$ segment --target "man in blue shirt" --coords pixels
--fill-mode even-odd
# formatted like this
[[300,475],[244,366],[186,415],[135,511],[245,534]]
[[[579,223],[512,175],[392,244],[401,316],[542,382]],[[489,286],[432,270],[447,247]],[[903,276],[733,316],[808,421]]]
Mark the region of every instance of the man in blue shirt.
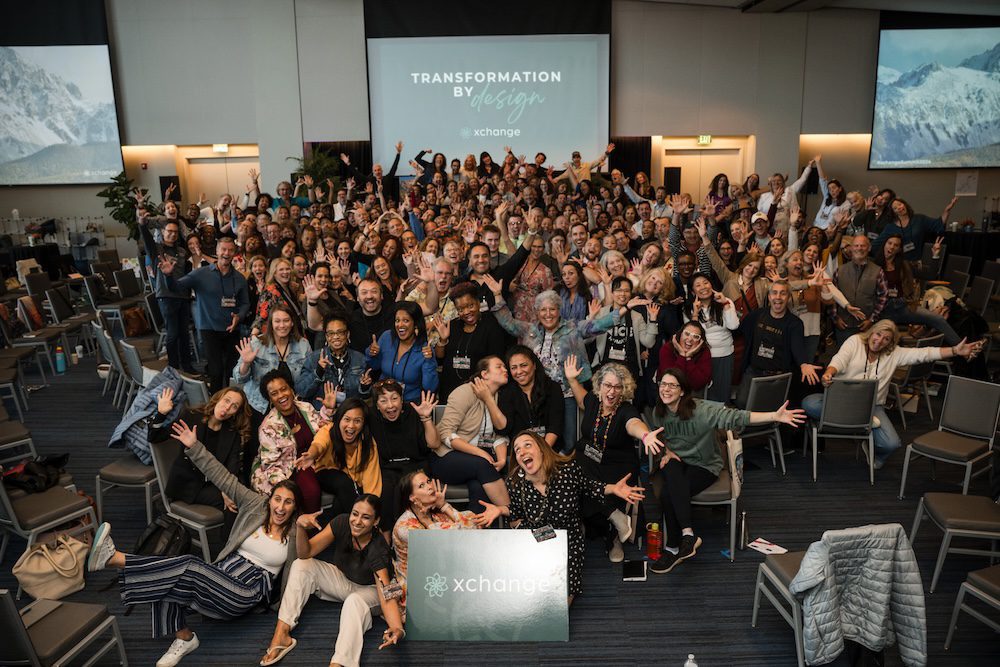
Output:
[[[228,373],[236,364],[238,356],[236,348],[240,340],[239,324],[249,309],[249,298],[246,278],[231,265],[236,250],[235,241],[230,237],[220,237],[216,244],[217,263],[201,267],[176,280],[169,278],[168,282],[184,290],[190,289],[196,295],[195,308],[195,323],[204,343],[209,389],[213,393],[227,386]],[[165,274],[170,274],[172,261],[168,258],[162,261],[160,267]]]

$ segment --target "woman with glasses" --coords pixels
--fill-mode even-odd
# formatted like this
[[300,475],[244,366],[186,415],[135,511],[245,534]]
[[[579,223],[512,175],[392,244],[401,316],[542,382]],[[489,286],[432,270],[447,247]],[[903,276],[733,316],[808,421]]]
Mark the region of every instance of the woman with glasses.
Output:
[[688,378],[692,391],[701,392],[712,379],[712,359],[710,346],[707,342],[705,330],[700,322],[693,320],[687,322],[680,330],[660,347],[658,376],[671,367],[681,369]]
[[435,354],[442,364],[439,393],[442,400],[446,401],[451,391],[472,378],[473,370],[481,359],[506,347],[504,333],[493,314],[481,311],[477,284],[467,282],[454,286],[449,294],[458,316],[447,322],[440,316],[433,317],[433,324],[439,336]]
[[306,357],[302,370],[296,379],[295,386],[296,392],[301,400],[311,402],[316,408],[321,400],[320,391],[325,383],[331,383],[335,388],[338,404],[351,397],[357,397],[367,394],[370,374],[365,372],[365,358],[362,353],[349,347],[350,333],[346,315],[334,313],[325,318],[324,325],[325,345],[313,351]]
[[[617,363],[608,363],[597,370],[593,377],[594,392],[587,391],[578,381],[582,371],[574,354],[565,360],[564,370],[578,406],[583,411],[581,439],[577,444],[578,459],[588,477],[609,484],[614,484],[625,477],[638,478],[639,460],[635,440],[641,441],[646,448],[664,446],[657,438],[660,430],[652,431],[632,404],[637,384],[626,367]],[[617,500],[606,505],[592,506],[588,514],[605,514],[617,531],[612,533],[608,546],[610,562],[620,562],[625,558],[621,543],[632,533],[624,513],[627,508],[625,501]]]
[[717,480],[723,467],[723,461],[716,440],[716,429],[741,429],[749,424],[779,422],[796,426],[805,420],[804,410],[789,410],[787,400],[776,412],[754,412],[732,409],[711,401],[695,401],[692,388],[685,373],[677,368],[668,368],[660,378],[657,404],[645,414],[649,424],[655,427],[669,447],[653,437],[646,440],[646,451],[657,456],[650,472],[654,471],[654,491],[659,486],[658,497],[665,524],[665,544],[661,557],[649,566],[654,573],[668,573],[681,562],[695,555],[703,541],[693,531],[691,516],[691,498],[710,486]]

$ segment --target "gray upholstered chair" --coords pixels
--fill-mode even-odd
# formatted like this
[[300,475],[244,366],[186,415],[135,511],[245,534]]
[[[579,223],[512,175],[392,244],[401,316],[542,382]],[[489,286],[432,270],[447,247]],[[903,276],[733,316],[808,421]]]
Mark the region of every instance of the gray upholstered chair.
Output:
[[4,640],[0,645],[0,664],[39,667],[61,667],[71,663],[110,631],[110,635],[84,664],[93,665],[116,647],[120,664],[127,667],[128,662],[117,621],[104,605],[46,600],[37,600],[18,612],[9,590],[0,588],[0,626]]
[[[787,398],[788,393],[792,378],[792,373],[783,373],[778,375],[756,377],[752,379],[745,409],[749,411],[772,412],[780,408]],[[776,445],[781,467],[782,475],[786,475],[786,470],[782,440],[778,423],[772,422],[764,424],[749,425],[738,434],[745,443],[749,438],[767,437],[772,461],[772,467],[776,467],[775,446]]]
[[813,482],[817,477],[818,439],[822,438],[862,441],[867,443],[866,454],[869,468],[870,484],[874,486],[874,441],[872,433],[872,420],[877,394],[877,381],[873,379],[867,380],[848,380],[835,378],[831,384],[825,389],[823,407],[819,422],[812,425]]
[[1000,632],[1000,623],[988,618],[978,610],[968,605],[964,601],[966,595],[972,596],[995,611],[1000,611],[1000,564],[970,572],[960,588],[955,604],[944,647],[945,650],[949,649],[955,631],[957,627],[959,612],[963,611],[989,627],[996,632]]
[[752,617],[752,627],[756,627],[759,612],[761,593],[767,598],[782,617],[793,628],[798,667],[804,666],[803,627],[803,617],[801,603],[790,591],[789,586],[797,574],[806,551],[766,555],[764,562],[759,565],[755,587]]
[[153,466],[143,464],[134,454],[130,453],[125,456],[101,468],[96,477],[96,492],[95,497],[97,509],[98,520],[103,521],[103,499],[105,493],[116,487],[127,488],[140,488],[144,490],[147,524],[153,522],[153,500],[160,495],[156,491],[157,483],[156,472]]
[[[989,497],[975,496],[953,493],[926,493],[921,499],[917,509],[913,526],[909,537],[911,544],[915,544],[916,534],[922,521],[925,516],[940,529],[944,532],[929,590],[932,594],[938,581],[947,553],[988,556],[992,559],[1000,556],[1000,551],[996,547],[996,541],[1000,539],[1000,506]],[[955,538],[983,539],[991,541],[990,549],[955,548],[951,547],[951,541]]]
[[[934,362],[930,361],[897,369],[889,388],[889,392],[895,402],[902,425],[904,431],[907,428],[901,388],[907,388],[911,391],[916,392],[925,400],[930,419],[934,419],[926,380],[933,374]],[[943,340],[943,333],[918,339],[908,346],[917,348],[934,347],[940,347]],[[916,407],[919,408],[919,401]]]
[[940,418],[938,430],[918,436],[906,449],[899,494],[901,500],[904,496],[909,464],[914,457],[925,457],[932,461],[963,466],[965,471],[962,493],[967,493],[971,478],[988,470],[989,466],[985,465],[981,470],[974,472],[975,465],[988,459],[992,449],[1000,412],[1000,385],[957,376],[950,376]]
[[170,471],[178,457],[182,455],[180,443],[174,440],[162,442],[150,443],[154,466],[162,500],[168,515],[195,531],[197,537],[192,541],[201,546],[203,557],[206,562],[211,562],[211,555],[206,531],[222,527],[224,520],[222,510],[206,505],[191,504],[171,499],[165,491]]

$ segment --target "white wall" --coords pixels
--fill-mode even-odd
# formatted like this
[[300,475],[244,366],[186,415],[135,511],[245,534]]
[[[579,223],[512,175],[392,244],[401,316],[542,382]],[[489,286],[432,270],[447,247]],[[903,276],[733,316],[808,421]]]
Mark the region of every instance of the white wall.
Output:
[[[294,169],[287,157],[302,155],[302,141],[369,139],[362,1],[355,0],[108,0],[109,14],[124,144],[139,146],[158,145],[259,144],[263,187],[271,189]],[[782,14],[744,13],[729,9],[629,0],[615,0],[613,8],[612,63],[612,133],[616,135],[678,136],[754,136],[756,147],[754,169],[761,173],[794,172],[811,151],[808,138],[800,148],[800,134],[870,133],[877,39],[877,11],[836,9]],[[874,182],[891,184],[920,210],[932,210],[954,184],[954,171],[867,172],[867,151],[833,141],[834,166],[851,188]],[[99,187],[0,188],[0,217],[16,206],[25,215],[100,215],[104,209],[94,195]],[[128,175],[158,184],[158,176],[179,173],[168,161],[137,174],[127,161]],[[982,193],[1000,192],[1000,171],[981,171]],[[956,215],[973,215],[972,204],[961,203]]]

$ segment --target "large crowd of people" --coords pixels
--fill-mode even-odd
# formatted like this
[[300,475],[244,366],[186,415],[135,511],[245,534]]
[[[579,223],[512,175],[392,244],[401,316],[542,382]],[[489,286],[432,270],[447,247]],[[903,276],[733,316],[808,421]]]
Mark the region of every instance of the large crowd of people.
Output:
[[[926,243],[937,253],[953,201],[938,218],[919,214],[891,190],[870,187],[867,196],[828,176],[818,155],[792,183],[781,173],[731,182],[725,173],[714,177],[702,202],[652,185],[646,173],[599,172],[616,147],[587,162],[577,153],[556,169],[545,154],[449,157],[426,148],[409,161],[418,176],[402,188],[395,176],[404,148],[399,142],[391,168],[361,173],[349,155],[341,155],[341,186],[304,177],[263,194],[255,170],[243,194],[224,194],[214,206],[153,203],[137,192],[137,213],[152,283],[166,323],[169,365],[194,373],[188,331],[192,322],[203,347],[211,402],[167,425],[172,395],[162,396],[151,436],[177,438],[188,451],[170,474],[174,495],[227,510],[229,537],[213,565],[194,557],[159,559],[117,552],[104,525],[97,535],[90,567],[120,567],[123,602],[153,604],[155,635],[174,634],[174,642],[158,664],[175,665],[199,644],[184,620],[184,609],[228,620],[272,599],[279,607],[276,629],[261,665],[275,664],[296,646],[292,632],[310,595],[344,603],[332,664],[356,665],[374,613],[387,621],[383,647],[405,637],[407,541],[412,530],[550,527],[569,533],[569,600],[583,592],[584,529],[603,538],[611,562],[624,559],[624,543],[637,528],[631,510],[655,487],[666,528],[662,556],[650,569],[665,574],[695,555],[701,543],[691,519],[690,498],[716,481],[724,464],[714,433],[769,421],[792,427],[821,411],[823,387],[837,377],[878,379],[876,467],[884,466],[900,441],[883,406],[892,372],[900,365],[960,356],[955,372],[980,375],[981,329],[958,295],[941,288],[924,299],[914,278]],[[746,410],[751,379],[788,372],[795,375],[788,402],[774,413]],[[909,349],[899,344],[902,324],[941,332],[943,347]],[[823,203],[808,217],[799,202],[804,183],[817,170]],[[447,484],[468,488],[468,510],[458,511],[446,501]]]

